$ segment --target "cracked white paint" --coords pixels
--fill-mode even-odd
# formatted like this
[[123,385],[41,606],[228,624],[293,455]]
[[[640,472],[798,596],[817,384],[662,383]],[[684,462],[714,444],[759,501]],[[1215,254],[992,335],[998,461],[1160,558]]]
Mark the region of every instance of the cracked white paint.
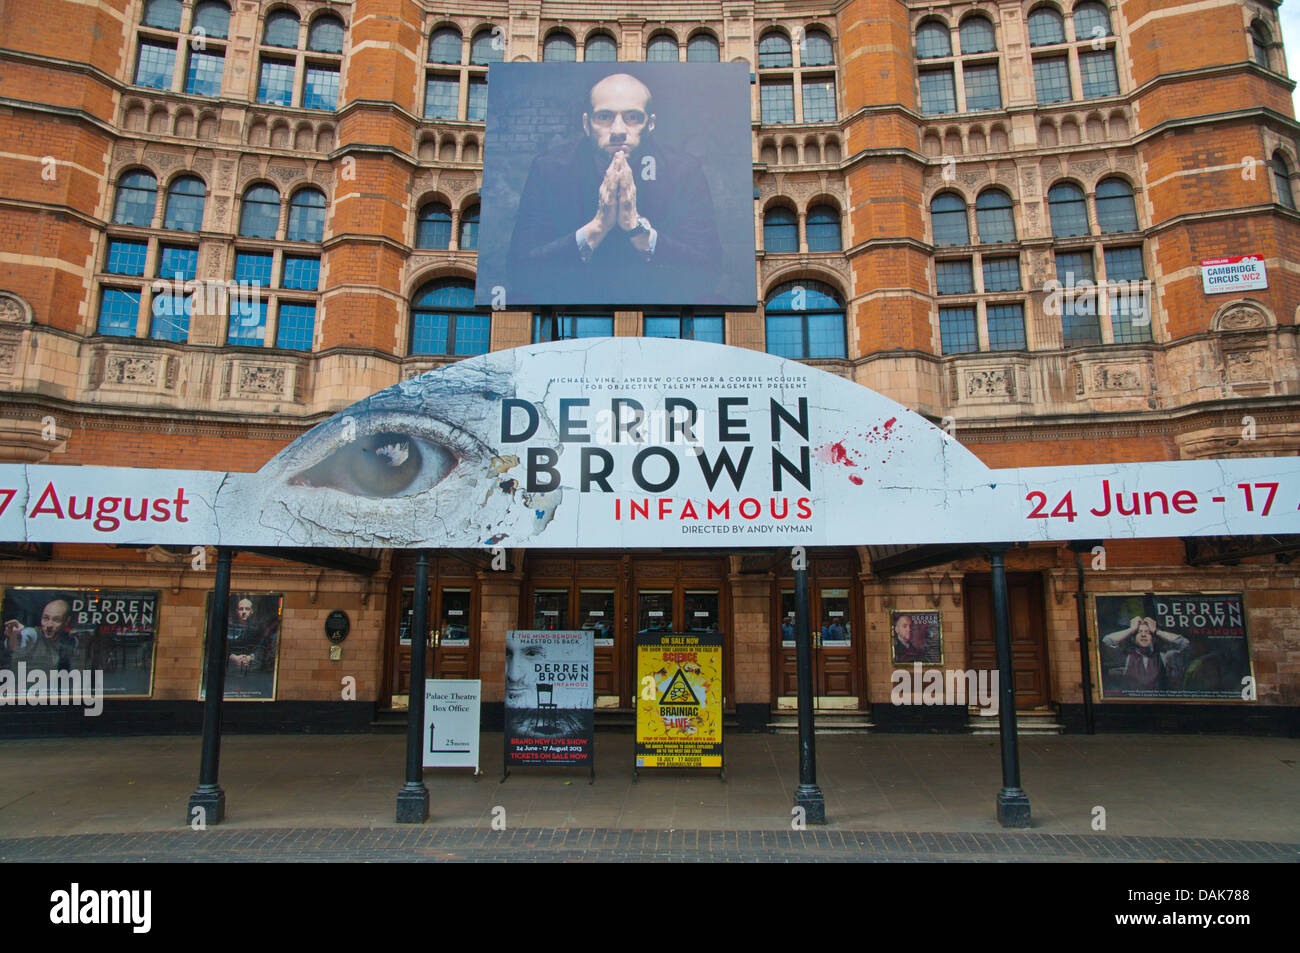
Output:
[[[1214,535],[1300,532],[1300,460],[1294,457],[991,470],[940,428],[873,391],[819,370],[750,350],[665,339],[607,338],[534,345],[485,355],[399,383],[335,415],[281,451],[256,474],[90,467],[0,465],[0,541],[306,546],[715,547],[894,544]],[[581,454],[593,443],[559,442],[561,398],[589,398],[581,412],[594,436],[593,417],[615,397],[635,398],[649,414],[665,412],[670,395],[697,403],[696,445],[668,444],[680,467],[678,482],[661,493],[646,493],[632,482],[632,460],[645,445],[600,444],[613,458],[612,493],[581,490]],[[396,490],[360,492],[346,480],[326,486],[302,476],[358,440],[372,438],[389,469],[420,461],[417,475]],[[172,499],[183,486],[186,520],[118,521],[111,530],[67,515],[68,498]],[[502,443],[501,400],[527,400],[538,407],[538,432],[525,443]],[[528,448],[556,450],[560,487],[549,493],[526,490]],[[710,492],[699,466],[727,449],[736,460],[747,445],[753,450],[739,491],[724,470]],[[812,457],[811,486],[806,490],[787,476],[782,492],[772,492],[773,448],[797,464],[804,445]],[[809,440],[785,425],[779,441],[771,441],[769,398],[795,413],[802,396],[809,400]],[[748,397],[749,405],[729,411],[749,442],[721,440],[719,398]],[[51,481],[65,509],[64,519],[32,512]],[[729,501],[729,518],[706,519],[708,501]],[[762,515],[742,520],[736,511],[743,500],[755,500]],[[629,518],[633,500],[648,503],[651,518]],[[720,386],[692,386],[689,378],[721,378]],[[1116,500],[1131,509],[1135,492],[1140,513],[1120,514]],[[651,461],[646,474],[659,478],[663,461]],[[796,519],[801,497],[812,517]],[[698,518],[681,518],[689,500]],[[771,515],[786,500],[786,518]]]

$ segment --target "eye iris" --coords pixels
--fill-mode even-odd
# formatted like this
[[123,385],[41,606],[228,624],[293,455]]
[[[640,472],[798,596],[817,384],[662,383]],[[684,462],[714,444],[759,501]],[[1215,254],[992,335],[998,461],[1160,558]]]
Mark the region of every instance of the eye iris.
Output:
[[360,438],[344,449],[346,463],[359,488],[366,493],[376,495],[390,495],[405,489],[413,482],[422,465],[422,457],[417,444],[406,435],[389,432],[381,432]]

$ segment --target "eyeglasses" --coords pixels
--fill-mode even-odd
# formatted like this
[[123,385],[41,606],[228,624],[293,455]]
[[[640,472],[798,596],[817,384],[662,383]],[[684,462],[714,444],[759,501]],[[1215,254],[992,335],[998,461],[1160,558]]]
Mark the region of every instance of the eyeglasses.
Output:
[[595,111],[590,118],[593,124],[603,126],[611,125],[620,114],[626,126],[633,127],[644,125],[647,119],[646,112],[639,110],[625,110],[620,113],[608,109]]

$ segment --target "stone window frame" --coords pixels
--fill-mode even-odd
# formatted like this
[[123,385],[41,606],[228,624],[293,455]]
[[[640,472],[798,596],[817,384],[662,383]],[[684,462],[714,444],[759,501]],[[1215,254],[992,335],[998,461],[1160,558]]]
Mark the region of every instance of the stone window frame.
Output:
[[[766,22],[758,29],[753,49],[753,63],[758,64],[758,49],[763,38],[774,33],[782,34],[791,44],[791,66],[756,67],[759,88],[758,119],[760,126],[780,126],[825,125],[839,122],[844,113],[843,104],[840,99],[842,91],[839,75],[841,57],[837,49],[838,37],[831,24],[819,19],[805,23],[777,22]],[[831,82],[835,119],[805,120],[804,99],[805,80],[812,83]],[[763,89],[786,84],[790,87],[793,106],[791,121],[763,123]],[[794,39],[812,31],[824,33],[831,40],[832,62],[828,64],[803,65],[803,44]]]
[[[1006,45],[1001,22],[996,11],[977,6],[963,13],[956,27],[945,17],[928,10],[919,15],[911,30],[916,104],[924,116],[984,115],[1005,111],[1007,107],[1006,82],[1002,61],[1002,55]],[[993,66],[997,75],[999,105],[995,108],[972,110],[967,105],[965,70],[969,68],[980,68]],[[945,73],[952,82],[954,109],[950,112],[928,112],[924,110],[921,89],[921,75],[923,73]],[[994,46],[992,50],[968,53],[961,49],[961,25],[975,16],[991,22],[994,33]],[[948,31],[949,51],[948,56],[934,57],[920,57],[916,38],[923,27],[938,24]]]
[[[1032,2],[1026,5],[1025,17],[1039,8],[1050,7],[1062,15],[1066,39],[1061,43],[1030,46],[1031,65],[1041,59],[1065,57],[1070,94],[1068,99],[1052,103],[1038,103],[1037,89],[1035,85],[1035,103],[1042,108],[1078,102],[1090,103],[1124,96],[1127,92],[1125,78],[1121,70],[1120,39],[1116,24],[1119,13],[1116,4],[1108,0],[1077,0],[1064,9],[1065,4]],[[1083,93],[1083,77],[1080,62],[1081,53],[1100,52],[1109,51],[1115,71],[1116,89],[1114,94],[1084,98]],[[1109,26],[1109,34],[1095,39],[1103,42],[1100,48],[1094,48],[1094,39],[1089,37],[1078,38],[1075,33],[1075,8],[1086,3],[1097,3],[1106,8]]]
[[[126,83],[138,89],[147,89],[210,100],[218,97],[186,92],[191,55],[196,51],[210,54],[221,53],[223,60],[222,86],[226,81],[225,63],[230,49],[229,29],[227,37],[213,37],[195,25],[195,15],[199,4],[198,0],[183,0],[180,30],[171,30],[143,23],[146,3],[141,4],[137,23],[133,57],[128,61],[129,77]],[[136,79],[142,44],[147,42],[171,47],[175,54],[170,83],[163,89],[147,86],[137,86]],[[231,20],[235,12],[231,9]]]
[[[486,83],[490,62],[504,62],[504,50],[501,58],[484,63],[473,63],[473,43],[486,31],[490,36],[499,25],[489,20],[476,21],[470,29],[463,29],[460,23],[443,18],[427,21],[422,44],[423,57],[420,96],[421,105],[420,122],[426,124],[468,122],[484,126],[486,115],[486,108],[482,119],[469,117],[469,96],[471,84],[477,82]],[[455,79],[457,92],[457,105],[454,117],[436,118],[426,117],[428,80],[435,77]],[[460,33],[461,50],[458,63],[431,62],[429,56],[434,32],[451,27]]]
[[[340,7],[323,7],[315,9],[305,16],[295,7],[281,3],[271,6],[260,12],[257,21],[256,68],[251,71],[250,82],[252,86],[250,100],[260,105],[283,109],[301,109],[314,113],[337,113],[339,106],[337,98],[333,109],[321,109],[303,106],[306,90],[308,68],[329,70],[339,75],[338,93],[342,94],[345,58],[349,50],[349,24]],[[284,62],[292,60],[293,90],[289,105],[265,103],[257,99],[263,60]],[[344,34],[341,52],[336,54],[308,49],[308,39],[311,26],[320,17],[330,17],[342,21]],[[267,17],[281,10],[290,10],[299,17],[297,45],[292,48],[265,44],[265,30]]]

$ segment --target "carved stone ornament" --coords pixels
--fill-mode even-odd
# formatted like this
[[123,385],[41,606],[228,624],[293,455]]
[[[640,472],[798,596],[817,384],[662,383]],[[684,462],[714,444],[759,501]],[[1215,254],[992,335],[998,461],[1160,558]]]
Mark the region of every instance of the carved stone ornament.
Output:
[[0,322],[23,324],[30,324],[32,319],[31,309],[23,299],[12,293],[0,291]]
[[1227,376],[1230,381],[1256,381],[1267,380],[1271,378],[1269,356],[1267,351],[1238,350],[1225,352],[1225,359]]
[[441,177],[440,183],[445,190],[454,193],[459,193],[474,186],[476,181],[474,177],[462,175],[450,175]]
[[152,358],[118,354],[109,356],[105,373],[105,383],[129,386],[156,386],[158,378],[159,360]]
[[1235,302],[1219,310],[1212,323],[1212,329],[1218,331],[1238,331],[1263,329],[1271,326],[1266,313],[1256,306],[1248,302]]
[[1141,388],[1142,379],[1139,367],[1135,365],[1101,365],[1094,368],[1094,384],[1097,390],[1104,391],[1133,390]]
[[286,185],[299,179],[305,177],[305,171],[301,168],[278,166],[271,166],[268,170],[269,176]]
[[169,153],[153,151],[146,151],[144,158],[144,162],[158,169],[165,171],[179,164],[183,161],[180,156]]
[[282,367],[247,364],[241,364],[239,368],[237,390],[242,395],[259,395],[268,394],[278,396],[284,394],[286,379],[286,369]]
[[987,369],[973,372],[968,375],[966,381],[966,396],[971,397],[1015,396],[1014,371],[1005,367]]
[[9,376],[13,374],[16,366],[17,358],[17,345],[5,343],[0,345],[0,375]]

